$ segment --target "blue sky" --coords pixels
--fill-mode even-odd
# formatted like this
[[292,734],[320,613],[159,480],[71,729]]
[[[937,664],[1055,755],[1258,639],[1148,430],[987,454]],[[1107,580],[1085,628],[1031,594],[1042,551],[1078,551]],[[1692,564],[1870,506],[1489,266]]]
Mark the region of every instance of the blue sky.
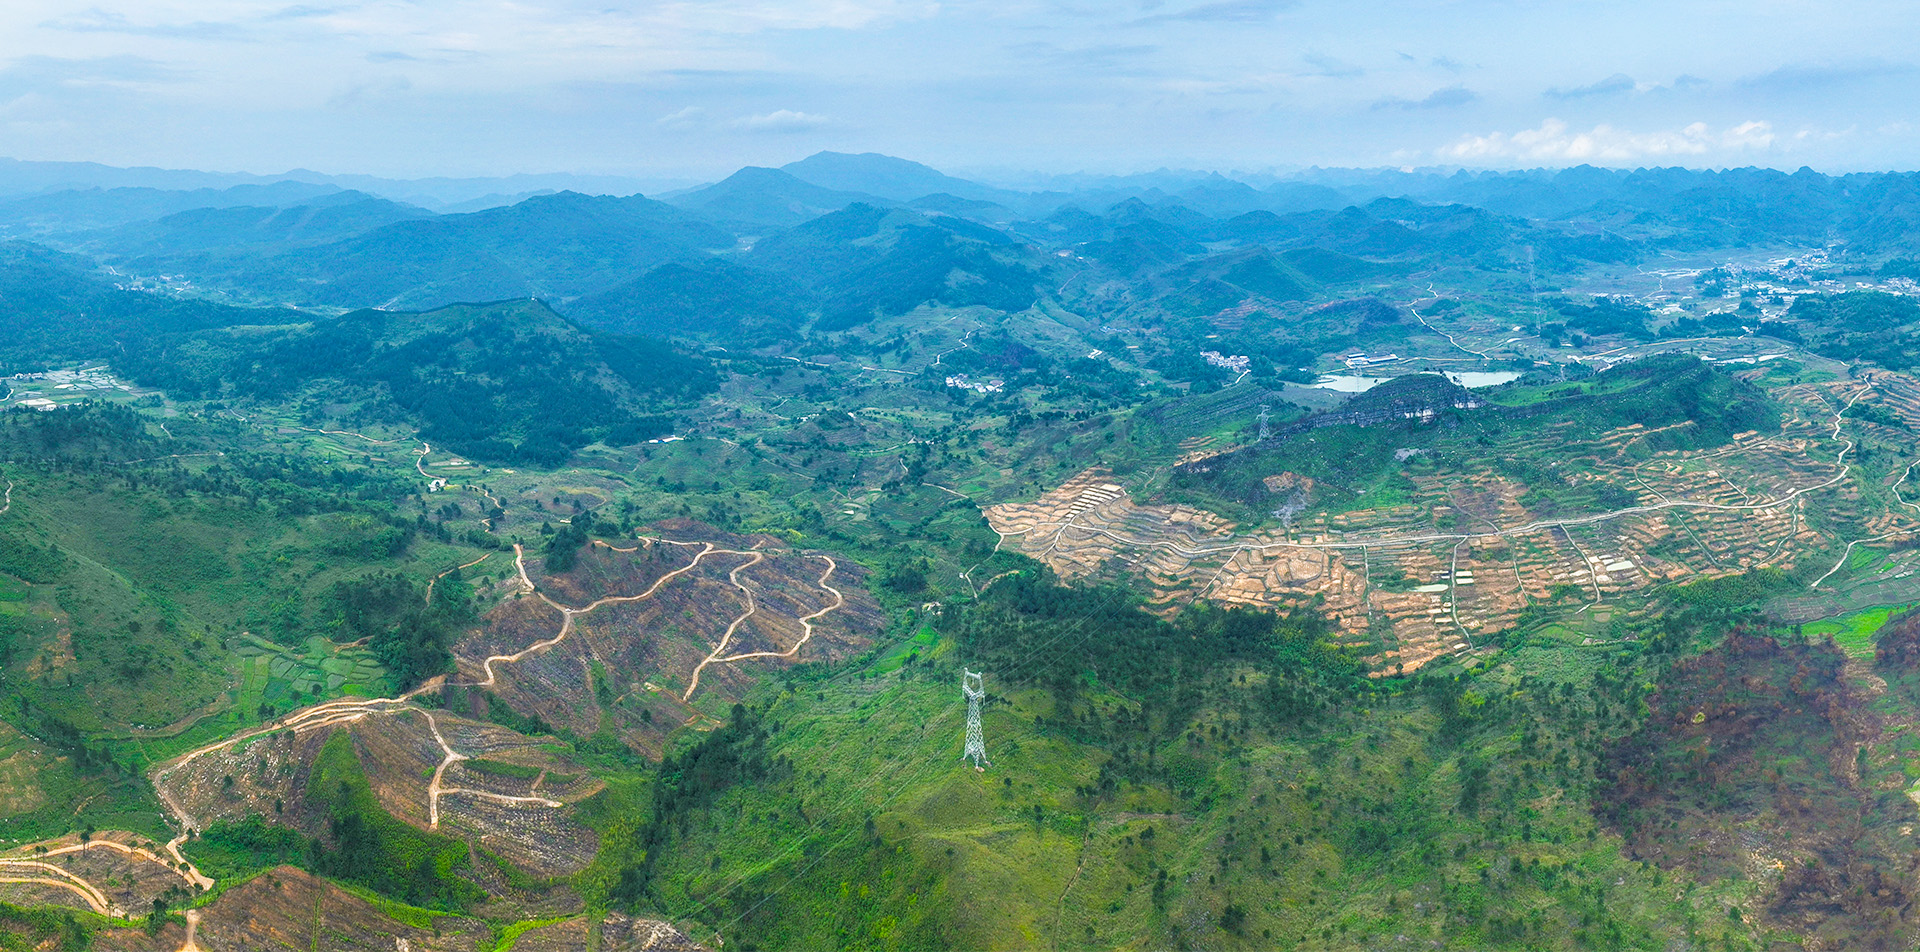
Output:
[[271,173],[294,167],[400,176],[565,171],[700,180],[749,164],[777,165],[822,149],[889,152],[960,173],[1011,170],[1127,172],[1164,166],[1262,171],[1310,166],[1807,165],[1830,171],[1920,167],[1919,4],[1887,2],[1531,2],[1527,0],[1134,0],[1130,2],[926,0],[600,0],[393,0],[290,3],[235,0],[10,0],[0,12],[0,156]]

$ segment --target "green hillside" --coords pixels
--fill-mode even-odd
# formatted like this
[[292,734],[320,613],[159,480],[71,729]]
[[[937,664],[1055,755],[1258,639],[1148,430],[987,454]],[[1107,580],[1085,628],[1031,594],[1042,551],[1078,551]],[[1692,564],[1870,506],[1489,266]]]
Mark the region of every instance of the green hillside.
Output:
[[11,371],[42,368],[50,361],[77,361],[93,359],[124,342],[137,342],[152,334],[181,333],[260,320],[258,311],[118,287],[87,259],[23,242],[0,243],[0,363]]
[[206,277],[272,302],[345,307],[432,307],[460,301],[482,301],[534,296],[565,297],[609,287],[625,276],[702,249],[731,246],[733,238],[707,222],[640,196],[621,198],[564,193],[534,197],[515,205],[472,213],[390,223],[333,243],[245,263],[243,268]]
[[[267,945],[450,952],[645,947],[756,949],[1904,949],[1918,940],[1915,780],[1920,777],[1920,502],[1913,485],[1920,396],[1904,212],[1911,179],[1671,170],[1437,174],[1352,170],[1244,180],[1175,172],[1051,179],[1060,191],[985,188],[898,159],[830,154],[654,199],[549,193],[462,215],[314,187],[196,195],[48,193],[0,209],[49,243],[0,246],[0,905],[0,947],[128,949]],[[984,673],[984,769],[963,760],[966,672]]]
[[335,412],[418,427],[421,438],[478,459],[559,464],[575,449],[600,439],[622,446],[671,432],[672,420],[665,412],[711,389],[715,382],[706,364],[651,338],[615,336],[582,330],[535,300],[484,305],[458,305],[422,314],[366,310],[308,323],[165,338],[136,351],[123,363],[136,379],[187,398],[306,402],[324,415],[329,407],[352,406]]
[[840,331],[863,324],[877,316],[902,314],[929,302],[959,307],[977,305],[1004,311],[1022,311],[1037,299],[1033,256],[997,230],[948,216],[924,216],[908,210],[892,210],[856,203],[841,211],[819,217],[757,244],[747,260],[812,286],[821,299],[819,330]]
[[670,261],[627,283],[564,303],[564,311],[585,325],[617,332],[657,336],[680,336],[754,344],[791,338],[808,314],[809,297],[791,281],[771,273],[718,261],[700,267]]
[[[640,839],[645,856],[612,892],[616,901],[704,923],[755,947],[931,948],[1298,947],[1369,948],[1402,936],[1458,948],[1645,948],[1683,941],[1745,946],[1756,933],[1728,910],[1750,900],[1744,878],[1728,871],[1647,864],[1624,852],[1606,795],[1621,779],[1643,697],[1667,685],[1662,670],[1713,626],[1684,624],[1659,637],[1601,652],[1521,638],[1496,665],[1402,682],[1369,682],[1315,637],[1312,621],[1223,612],[1166,626],[1117,595],[1050,590],[1042,578],[998,582],[975,608],[943,616],[906,667],[850,672],[828,681],[797,679],[666,765],[677,786],[660,788]],[[955,684],[961,658],[994,671],[984,726],[992,768],[982,775],[953,760],[964,718]],[[1687,815],[1702,823],[1726,822],[1740,807],[1702,802]]]

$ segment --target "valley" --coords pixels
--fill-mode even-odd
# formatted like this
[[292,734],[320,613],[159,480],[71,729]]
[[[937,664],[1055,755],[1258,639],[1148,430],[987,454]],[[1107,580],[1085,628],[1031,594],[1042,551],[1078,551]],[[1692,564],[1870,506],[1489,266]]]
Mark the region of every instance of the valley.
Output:
[[[1920,515],[1910,480],[1920,411],[1915,304],[1893,244],[1688,248],[1658,228],[1584,245],[1587,222],[1380,196],[1334,208],[1201,214],[1164,195],[965,214],[799,189],[780,175],[752,175],[696,200],[552,196],[467,215],[379,214],[359,232],[168,259],[173,291],[128,279],[153,228],[10,246],[0,363],[13,387],[0,428],[0,938],[86,934],[93,948],[686,948],[1646,948],[1897,947],[1910,936],[1917,710],[1903,685]],[[966,671],[985,671],[983,771],[960,759]],[[212,242],[241,215],[170,222]]]

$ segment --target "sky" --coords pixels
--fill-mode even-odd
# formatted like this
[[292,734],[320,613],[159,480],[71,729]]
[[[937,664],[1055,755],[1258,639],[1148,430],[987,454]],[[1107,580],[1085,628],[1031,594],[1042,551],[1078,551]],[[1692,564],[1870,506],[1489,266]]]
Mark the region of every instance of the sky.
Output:
[[8,0],[0,10],[0,157],[272,173],[294,168],[403,177],[569,172],[692,181],[716,178],[744,165],[779,165],[821,150],[887,152],[960,174],[994,177],[1021,171],[1115,173],[1173,168],[1284,172],[1308,166],[1526,168],[1576,165],[1815,168],[1826,172],[1920,168],[1919,4],[1907,2],[1427,0],[1061,0],[512,0],[316,0],[300,4],[238,0]]

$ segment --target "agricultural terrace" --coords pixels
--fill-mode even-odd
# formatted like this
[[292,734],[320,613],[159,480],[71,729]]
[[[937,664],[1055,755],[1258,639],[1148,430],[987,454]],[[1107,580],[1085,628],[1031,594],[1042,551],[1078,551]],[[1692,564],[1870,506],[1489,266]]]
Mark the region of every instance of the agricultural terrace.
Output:
[[[1141,505],[1103,469],[1091,468],[1030,503],[990,505],[984,512],[1002,544],[1044,562],[1066,579],[1112,573],[1142,579],[1168,611],[1196,600],[1278,609],[1315,600],[1379,672],[1410,672],[1453,653],[1470,651],[1517,621],[1532,606],[1560,606],[1610,622],[1617,603],[1644,605],[1622,597],[1659,587],[1827,557],[1859,539],[1888,545],[1920,534],[1920,511],[1899,495],[1903,486],[1865,487],[1850,461],[1846,408],[1871,400],[1920,425],[1920,384],[1902,375],[1883,375],[1874,381],[1795,385],[1773,393],[1786,410],[1778,433],[1735,433],[1727,444],[1706,450],[1651,450],[1645,445],[1660,429],[1628,424],[1582,440],[1570,422],[1518,430],[1484,458],[1536,461],[1565,492],[1544,492],[1491,462],[1448,471],[1422,465],[1419,455],[1406,455],[1400,496],[1392,505],[1313,512],[1285,526],[1243,531],[1217,514],[1187,505]],[[1267,477],[1270,491],[1311,491],[1311,480],[1289,472]],[[1610,501],[1610,508],[1573,509],[1566,499]],[[1605,638],[1597,628],[1585,640]]]

